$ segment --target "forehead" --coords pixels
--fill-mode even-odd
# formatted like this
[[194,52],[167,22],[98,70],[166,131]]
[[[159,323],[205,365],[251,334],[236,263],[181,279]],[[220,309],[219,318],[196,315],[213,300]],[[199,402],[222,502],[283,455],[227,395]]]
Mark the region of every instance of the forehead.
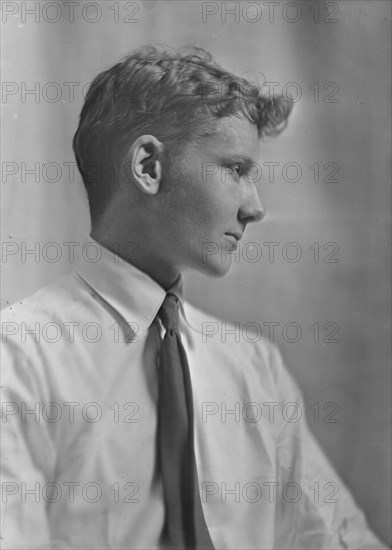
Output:
[[232,153],[246,155],[254,158],[258,156],[260,147],[260,141],[257,128],[246,119],[233,116],[218,119],[213,132],[207,135],[203,142],[204,147],[208,150],[218,153]]

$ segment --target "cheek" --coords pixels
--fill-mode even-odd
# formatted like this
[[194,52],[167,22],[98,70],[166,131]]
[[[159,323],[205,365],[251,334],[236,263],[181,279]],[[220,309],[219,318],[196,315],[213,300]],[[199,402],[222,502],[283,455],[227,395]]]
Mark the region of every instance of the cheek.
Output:
[[187,208],[183,210],[188,212],[184,220],[185,224],[190,224],[199,234],[211,237],[211,232],[218,230],[225,225],[226,220],[231,218],[233,209],[230,203],[226,198],[224,194],[219,192],[218,188],[211,186],[204,186],[198,189],[198,192],[191,192],[186,199],[187,203]]
[[207,224],[210,225],[210,220],[217,216],[219,212],[219,208],[217,202],[214,198],[210,188],[206,184],[202,184],[197,177],[188,178],[182,181],[175,200],[175,217],[180,223],[178,227],[185,228],[189,227],[194,230],[201,229]]
[[190,187],[189,192],[192,197],[192,201],[196,205],[206,210],[206,213],[223,219],[229,215],[238,208],[238,204],[240,199],[240,189],[239,184],[229,175],[222,170],[222,173],[219,172],[213,175],[206,176],[200,171],[194,185]]
[[238,186],[228,179],[224,181],[217,177],[214,178],[203,184],[203,196],[205,211],[205,218],[213,220],[218,224],[221,223],[225,224],[230,223],[237,214],[239,201],[239,190]]
[[193,159],[187,166],[177,167],[175,178],[176,182],[172,205],[174,215],[172,220],[176,220],[178,236],[181,240],[181,233],[194,232],[194,235],[211,236],[211,231],[222,229],[224,230],[231,226],[233,218],[237,215],[240,191],[237,183],[231,180],[229,174],[224,178],[218,173],[206,177],[202,170],[203,164],[201,160]]

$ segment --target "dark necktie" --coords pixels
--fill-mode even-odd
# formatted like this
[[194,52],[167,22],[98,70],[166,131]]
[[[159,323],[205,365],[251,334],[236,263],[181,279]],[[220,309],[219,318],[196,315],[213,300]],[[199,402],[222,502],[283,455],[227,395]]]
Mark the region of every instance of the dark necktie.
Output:
[[168,293],[158,314],[166,331],[160,350],[158,416],[158,454],[163,487],[166,516],[163,537],[165,544],[172,549],[214,549],[204,517],[198,487],[198,480],[194,449],[193,416],[193,404],[191,383],[188,362],[178,329],[178,297]]

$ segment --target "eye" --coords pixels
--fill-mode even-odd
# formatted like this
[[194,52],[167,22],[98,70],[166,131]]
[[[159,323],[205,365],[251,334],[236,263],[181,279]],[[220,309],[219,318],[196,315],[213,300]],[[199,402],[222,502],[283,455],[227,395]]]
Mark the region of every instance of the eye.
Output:
[[231,169],[237,177],[241,177],[242,176],[244,172],[244,168],[242,164],[240,162],[236,162],[230,166]]
[[228,167],[233,174],[237,181],[243,177],[247,182],[254,183],[260,180],[261,174],[261,170],[257,163],[251,162],[253,163],[237,161],[239,162],[231,163]]

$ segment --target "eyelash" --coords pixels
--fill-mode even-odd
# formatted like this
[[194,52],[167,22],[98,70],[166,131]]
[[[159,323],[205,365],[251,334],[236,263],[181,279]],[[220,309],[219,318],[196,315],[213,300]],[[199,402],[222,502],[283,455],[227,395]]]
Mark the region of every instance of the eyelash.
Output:
[[[242,177],[244,175],[245,171],[244,165],[242,163],[238,162],[231,164],[229,167],[238,177]],[[239,170],[236,170],[237,167],[239,167]]]

